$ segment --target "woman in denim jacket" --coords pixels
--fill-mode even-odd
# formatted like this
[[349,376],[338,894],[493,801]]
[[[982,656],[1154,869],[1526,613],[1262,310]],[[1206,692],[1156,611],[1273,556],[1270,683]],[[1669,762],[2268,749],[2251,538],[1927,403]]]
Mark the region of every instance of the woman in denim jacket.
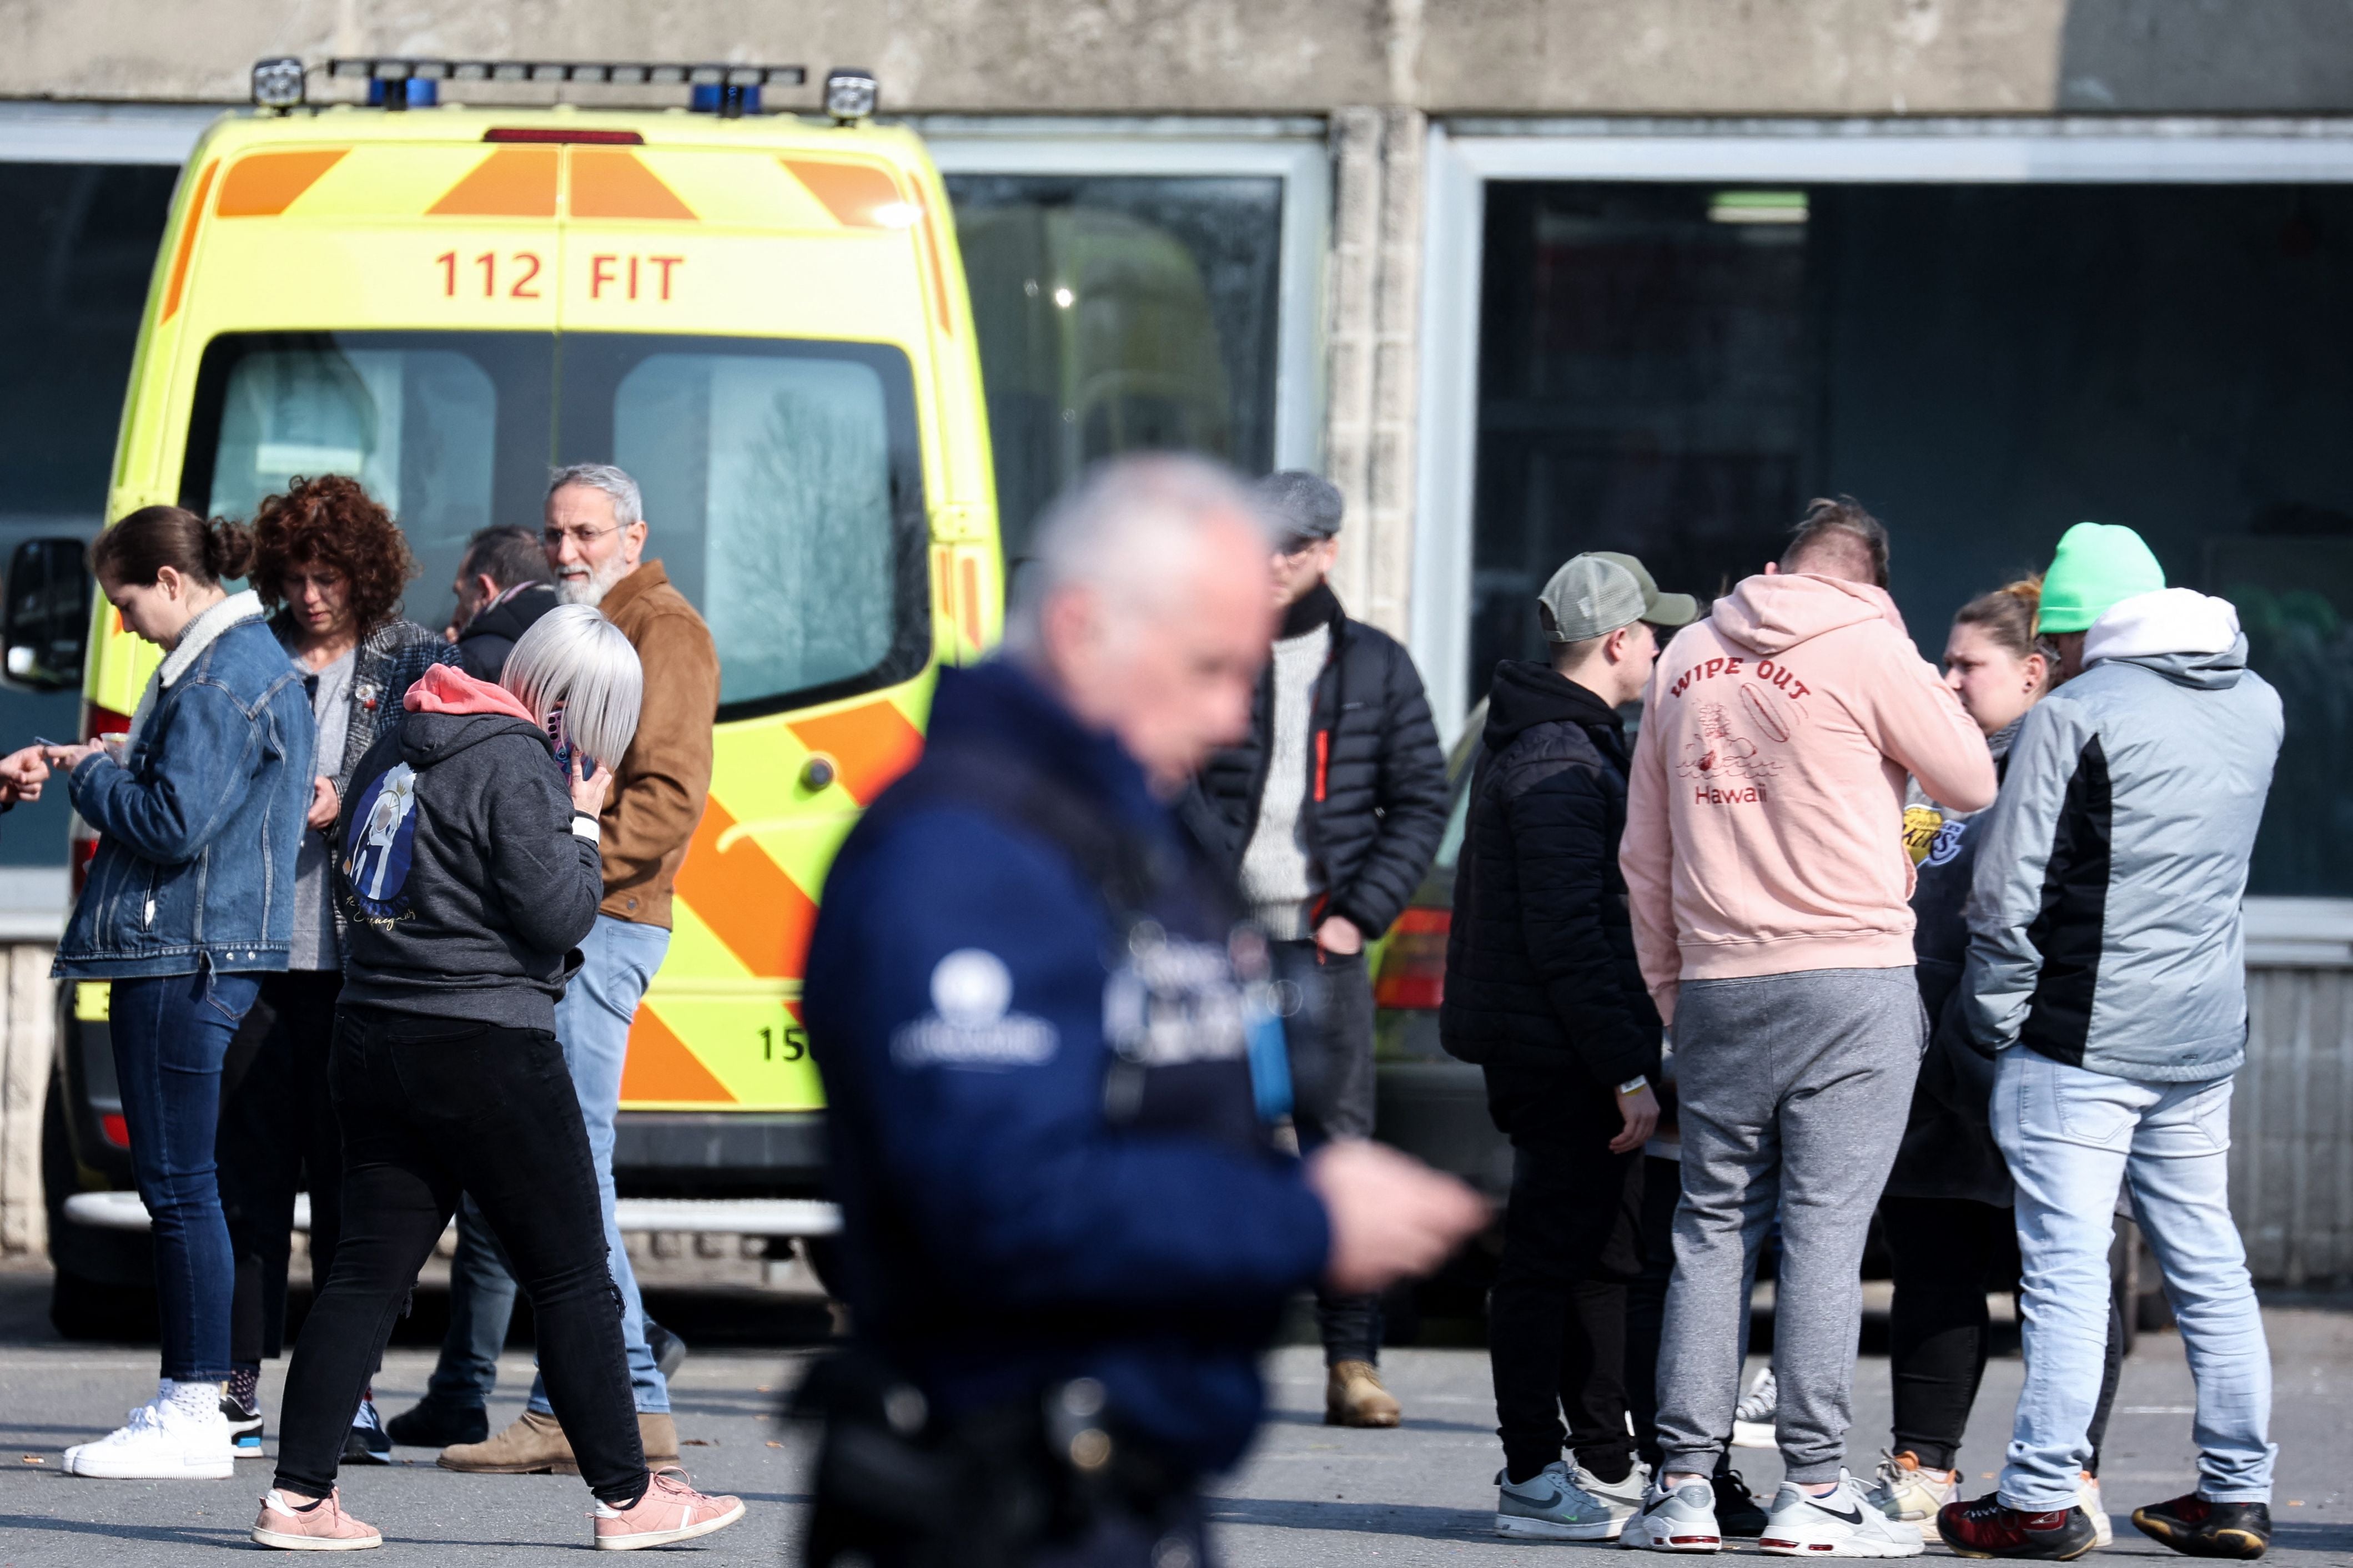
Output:
[[213,1153],[223,1057],[265,973],[287,967],[296,855],[313,786],[314,726],[301,675],[267,628],[258,597],[221,586],[248,568],[252,537],[242,526],[151,506],[114,524],[91,545],[90,567],[126,628],[166,652],[140,701],[125,744],[57,748],[48,760],[67,773],[73,806],[100,835],[96,857],[58,951],[55,973],[63,979],[111,981],[109,1023],[139,1191],[152,1218],[161,1321],[162,1379],[157,1395],[111,1436],[66,1450],[68,1473],[127,1479],[230,1478],[234,1456],[220,1388],[230,1373],[231,1258]]

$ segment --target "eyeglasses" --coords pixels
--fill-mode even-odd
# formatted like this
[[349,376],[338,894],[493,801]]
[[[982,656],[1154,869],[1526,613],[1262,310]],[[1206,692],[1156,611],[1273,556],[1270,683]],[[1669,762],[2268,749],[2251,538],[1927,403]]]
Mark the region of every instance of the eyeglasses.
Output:
[[585,552],[592,546],[597,539],[620,531],[620,524],[600,530],[580,527],[567,529],[550,527],[543,531],[542,537],[544,547],[551,551],[559,550],[567,540]]

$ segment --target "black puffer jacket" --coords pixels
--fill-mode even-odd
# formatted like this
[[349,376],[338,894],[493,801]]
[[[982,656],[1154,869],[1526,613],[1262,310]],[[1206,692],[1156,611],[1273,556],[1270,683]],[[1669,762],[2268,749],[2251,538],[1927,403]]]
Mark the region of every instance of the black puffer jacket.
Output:
[[1613,1086],[1659,1068],[1662,1026],[1637,966],[1618,848],[1625,820],[1629,753],[1620,720],[1600,698],[1541,664],[1507,660],[1497,667],[1458,868],[1440,1025],[1441,1044],[1455,1058],[1486,1065],[1576,1069],[1597,1084]]
[[[1448,802],[1445,763],[1420,679],[1407,650],[1387,634],[1347,617],[1328,587],[1320,587],[1293,606],[1282,636],[1312,628],[1314,616],[1329,621],[1333,649],[1314,688],[1306,795],[1301,811],[1307,848],[1323,871],[1329,912],[1345,916],[1371,941],[1386,931],[1406,906],[1429,870],[1444,828]],[[1259,682],[1248,740],[1212,754],[1198,783],[1220,842],[1211,844],[1229,872],[1237,872],[1266,787],[1272,724],[1271,665]]]

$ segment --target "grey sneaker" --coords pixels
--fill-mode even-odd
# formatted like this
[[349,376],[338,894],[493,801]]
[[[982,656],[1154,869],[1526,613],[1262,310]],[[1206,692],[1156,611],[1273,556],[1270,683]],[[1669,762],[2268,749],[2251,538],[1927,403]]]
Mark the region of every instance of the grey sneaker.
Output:
[[1710,1481],[1703,1478],[1688,1480],[1671,1494],[1655,1483],[1646,1488],[1641,1510],[1625,1523],[1619,1538],[1621,1547],[1674,1552],[1716,1552],[1722,1550],[1722,1538],[1715,1510],[1715,1492]]
[[1633,1510],[1630,1506],[1613,1505],[1593,1496],[1570,1479],[1567,1463],[1556,1460],[1525,1482],[1510,1483],[1504,1471],[1496,1476],[1499,1491],[1495,1525],[1497,1534],[1570,1541],[1603,1541],[1616,1538]]
[[1759,1546],[1763,1552],[1778,1555],[1894,1558],[1919,1555],[1925,1548],[1917,1526],[1888,1518],[1850,1474],[1841,1469],[1836,1489],[1819,1498],[1787,1481],[1778,1489]]
[[1758,1372],[1746,1394],[1736,1404],[1731,1442],[1734,1447],[1770,1450],[1777,1447],[1778,1384],[1772,1368],[1768,1365]]

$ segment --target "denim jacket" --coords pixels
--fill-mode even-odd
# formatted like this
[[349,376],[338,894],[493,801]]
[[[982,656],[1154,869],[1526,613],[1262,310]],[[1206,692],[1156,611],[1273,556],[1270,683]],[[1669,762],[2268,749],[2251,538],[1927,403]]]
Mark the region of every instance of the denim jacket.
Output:
[[292,924],[294,868],[312,788],[315,729],[302,677],[263,622],[259,600],[248,591],[233,596],[195,618],[150,685],[121,763],[101,752],[84,760],[69,780],[75,810],[100,835],[95,858],[57,952],[54,973],[68,978],[126,978],[195,973],[285,970]]

